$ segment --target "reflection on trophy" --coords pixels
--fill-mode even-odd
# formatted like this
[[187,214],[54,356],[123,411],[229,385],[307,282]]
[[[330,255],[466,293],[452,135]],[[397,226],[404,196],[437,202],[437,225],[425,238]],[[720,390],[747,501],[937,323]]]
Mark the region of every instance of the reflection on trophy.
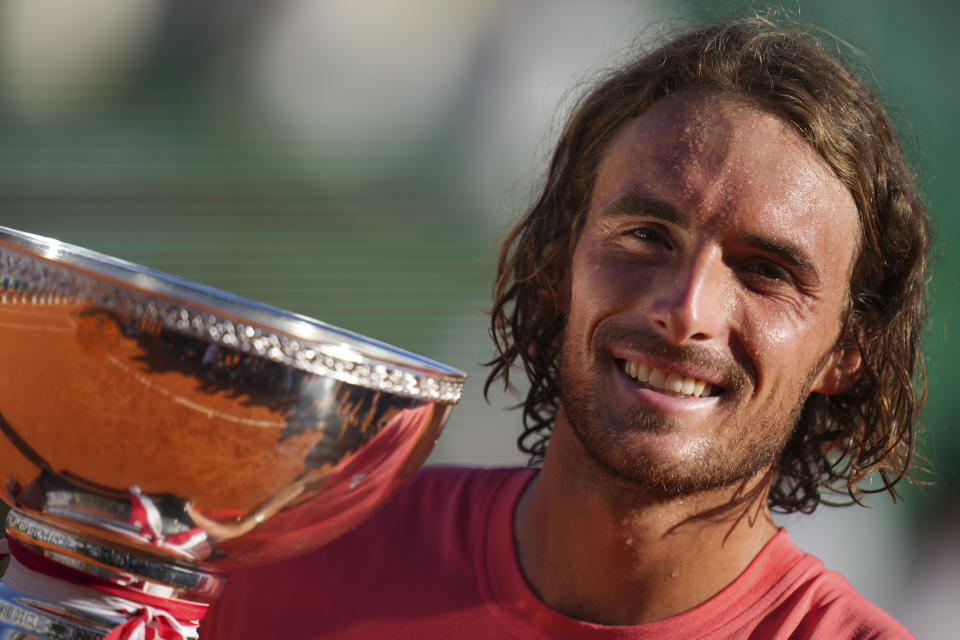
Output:
[[463,372],[317,321],[238,298],[57,241],[0,228],[0,494],[11,508],[5,528],[11,563],[0,585],[0,638],[70,639],[147,637],[193,638],[207,604],[216,598],[229,571],[264,565],[314,549],[360,523],[424,462],[462,390]]

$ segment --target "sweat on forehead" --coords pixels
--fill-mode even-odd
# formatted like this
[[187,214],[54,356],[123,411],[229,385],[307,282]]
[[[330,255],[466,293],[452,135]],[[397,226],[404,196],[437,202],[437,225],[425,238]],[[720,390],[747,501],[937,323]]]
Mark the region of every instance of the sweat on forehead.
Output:
[[[783,165],[784,153],[801,154],[808,158],[807,169],[824,179],[836,176],[813,146],[802,138],[793,127],[760,105],[741,95],[692,89],[668,96],[656,102],[638,116],[628,122],[636,126],[622,125],[601,155],[601,162],[608,149],[627,135],[656,140],[659,178],[673,179],[696,174],[718,173],[743,168],[743,161],[753,159],[763,167]],[[730,149],[743,139],[754,145],[752,157],[731,156]],[[796,177],[785,173],[781,177],[784,182]]]

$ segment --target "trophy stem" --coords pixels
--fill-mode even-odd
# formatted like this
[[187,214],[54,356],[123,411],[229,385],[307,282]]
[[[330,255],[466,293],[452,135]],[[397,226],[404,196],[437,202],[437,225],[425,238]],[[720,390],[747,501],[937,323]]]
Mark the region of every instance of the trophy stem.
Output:
[[[185,640],[197,637],[196,630],[209,602],[222,588],[223,578],[194,565],[109,540],[46,518],[41,519],[21,509],[12,509],[7,518],[7,539],[10,549],[10,565],[0,584],[0,639],[79,640],[120,637],[118,630],[130,631],[140,625],[166,629]],[[193,600],[198,595],[205,596],[206,603]]]

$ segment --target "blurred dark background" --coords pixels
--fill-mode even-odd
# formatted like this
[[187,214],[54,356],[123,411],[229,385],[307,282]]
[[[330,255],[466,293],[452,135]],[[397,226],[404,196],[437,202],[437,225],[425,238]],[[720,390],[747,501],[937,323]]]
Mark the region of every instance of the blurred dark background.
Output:
[[[263,0],[0,0],[0,225],[56,237],[358,331],[465,369],[471,380],[430,462],[491,465],[524,463],[514,446],[519,420],[507,396],[488,404],[481,399],[482,362],[491,355],[485,324],[498,238],[530,197],[565,109],[591,75],[677,27],[749,10],[755,3],[507,0]],[[794,537],[924,638],[948,637],[946,604],[960,601],[960,431],[954,427],[960,405],[949,390],[950,363],[959,359],[960,256],[948,248],[960,233],[957,147],[960,5],[945,0],[914,3],[822,0],[782,3],[787,13],[820,26],[861,51],[904,141],[933,213],[938,234],[926,348],[930,400],[923,416],[927,485],[904,487],[904,505],[873,498],[868,509],[819,510],[814,516],[783,519]]]

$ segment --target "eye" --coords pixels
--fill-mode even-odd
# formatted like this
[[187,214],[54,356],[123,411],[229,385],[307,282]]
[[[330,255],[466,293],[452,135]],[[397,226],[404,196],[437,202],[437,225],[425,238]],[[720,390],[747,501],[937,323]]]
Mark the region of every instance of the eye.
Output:
[[777,263],[767,260],[761,260],[745,264],[741,268],[749,277],[765,284],[788,284],[793,282],[793,277],[789,270]]
[[658,244],[665,246],[670,246],[670,240],[665,231],[656,225],[646,225],[634,228],[629,231],[628,235],[642,242]]

